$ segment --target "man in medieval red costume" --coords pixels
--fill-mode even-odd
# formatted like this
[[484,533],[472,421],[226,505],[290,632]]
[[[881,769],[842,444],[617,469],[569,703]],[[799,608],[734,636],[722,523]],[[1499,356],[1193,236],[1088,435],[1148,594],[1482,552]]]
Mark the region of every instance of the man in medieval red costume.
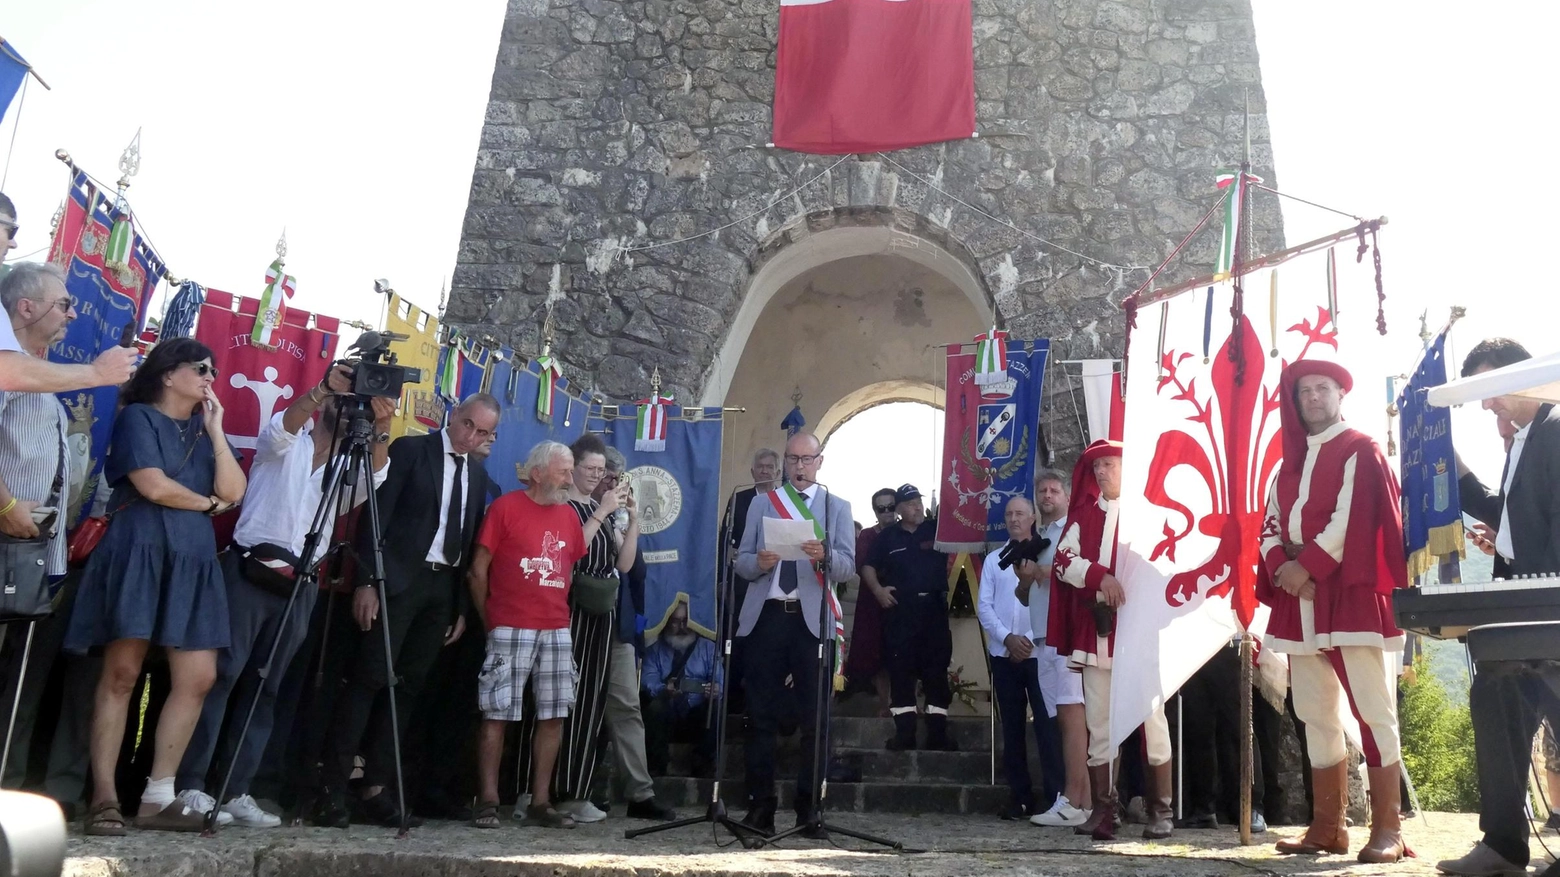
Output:
[[[1075,468],[1068,521],[1055,554],[1046,640],[1083,678],[1085,719],[1089,733],[1088,766],[1093,806],[1089,819],[1074,830],[1098,840],[1112,840],[1117,822],[1117,795],[1112,769],[1115,753],[1110,745],[1110,694],[1116,611],[1125,601],[1125,591],[1114,574],[1117,551],[1122,444],[1100,439],[1087,447]],[[1148,758],[1145,839],[1169,838],[1173,825],[1170,739],[1164,709],[1158,706],[1143,724]]]
[[1313,819],[1304,837],[1276,845],[1280,853],[1346,853],[1350,844],[1345,824],[1347,778],[1346,749],[1340,706],[1344,697],[1359,725],[1368,768],[1372,815],[1370,840],[1359,855],[1360,862],[1392,863],[1409,854],[1400,831],[1400,738],[1396,710],[1394,673],[1405,638],[1393,621],[1391,592],[1407,585],[1397,478],[1373,439],[1343,423],[1339,405],[1352,386],[1351,375],[1336,363],[1303,359],[1285,368],[1280,378],[1283,461],[1269,498],[1263,530],[1257,597],[1272,609],[1264,645],[1289,656],[1295,711],[1304,724],[1313,776]]

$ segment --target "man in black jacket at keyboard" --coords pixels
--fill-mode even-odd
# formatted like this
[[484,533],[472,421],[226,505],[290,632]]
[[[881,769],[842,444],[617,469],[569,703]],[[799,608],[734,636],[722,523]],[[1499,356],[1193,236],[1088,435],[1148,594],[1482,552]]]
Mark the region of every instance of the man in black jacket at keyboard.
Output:
[[[1452,875],[1499,875],[1524,873],[1529,859],[1529,825],[1525,811],[1527,778],[1534,735],[1543,716],[1560,717],[1560,676],[1552,666],[1536,661],[1481,662],[1470,692],[1480,792],[1480,826],[1485,836],[1464,858],[1440,862],[1438,869]],[[1507,396],[1484,400],[1483,407],[1496,415],[1499,433],[1507,440],[1507,458],[1498,491],[1490,489],[1459,461],[1459,490],[1464,511],[1481,522],[1478,535],[1495,549],[1495,577],[1560,574],[1560,407],[1521,397]],[[1467,377],[1530,359],[1528,352],[1514,340],[1497,338],[1481,341],[1466,356],[1461,375]]]

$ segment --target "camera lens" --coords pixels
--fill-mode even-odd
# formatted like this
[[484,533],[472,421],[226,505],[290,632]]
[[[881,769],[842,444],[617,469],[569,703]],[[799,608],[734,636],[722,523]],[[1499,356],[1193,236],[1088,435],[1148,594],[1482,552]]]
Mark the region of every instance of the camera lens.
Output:
[[375,369],[367,371],[364,377],[364,391],[371,393],[383,393],[390,390],[389,384],[390,376],[383,370]]

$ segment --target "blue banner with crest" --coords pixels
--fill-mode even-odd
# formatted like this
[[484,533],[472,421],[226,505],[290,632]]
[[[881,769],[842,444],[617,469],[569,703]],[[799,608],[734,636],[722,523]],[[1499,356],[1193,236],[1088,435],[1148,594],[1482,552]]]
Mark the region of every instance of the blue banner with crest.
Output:
[[1460,558],[1465,550],[1454,448],[1452,443],[1450,408],[1429,406],[1426,391],[1447,381],[1445,346],[1450,324],[1428,345],[1414,374],[1396,400],[1400,415],[1401,481],[1405,549],[1411,578],[1425,573],[1447,557]]

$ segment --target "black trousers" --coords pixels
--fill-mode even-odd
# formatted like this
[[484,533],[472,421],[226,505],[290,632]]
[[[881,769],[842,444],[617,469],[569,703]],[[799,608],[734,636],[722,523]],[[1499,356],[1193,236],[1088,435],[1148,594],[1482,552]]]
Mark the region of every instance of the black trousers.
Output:
[[1526,865],[1529,861],[1529,824],[1525,811],[1532,742],[1543,716],[1560,716],[1560,663],[1532,661],[1481,662],[1472,683],[1470,705],[1474,730],[1480,797],[1480,827],[1484,832],[1483,842],[1513,864]]
[[[1003,738],[1003,758],[1004,770],[1014,801],[1032,808],[1047,809],[1064,788],[1065,770],[1060,733],[1057,720],[1049,715],[1038,678],[1038,662],[1032,659],[1014,663],[1005,657],[990,657],[992,691],[997,703]],[[1026,705],[1033,718],[1033,725],[1042,774],[1041,802],[1034,801],[1032,780],[1029,772],[1025,742],[1026,730]]]
[[641,694],[641,702],[645,728],[645,740],[648,766],[652,776],[665,776],[668,768],[670,744],[675,741],[693,742],[695,749],[695,768],[712,765],[716,754],[716,724],[710,714],[710,702],[707,698],[694,707],[687,707],[684,696],[650,696]]
[[407,772],[422,799],[442,803],[471,800],[476,793],[476,748],[481,715],[477,699],[477,681],[485,655],[485,640],[481,616],[473,609],[467,613],[466,632],[460,640],[440,652],[430,676],[438,683],[429,688],[414,709],[406,747]]
[[953,697],[947,673],[952,657],[952,640],[944,594],[940,593],[911,594],[900,595],[898,605],[884,611],[885,662],[890,678],[892,708],[914,707],[916,703],[916,681],[920,682],[927,706],[946,710]]
[[388,598],[386,607],[359,641],[355,662],[338,696],[324,763],[324,782],[334,788],[345,788],[360,746],[365,762],[363,779],[366,785],[388,785],[395,781],[394,737],[385,689],[389,683],[382,629],[387,617],[392,657],[398,682],[396,689],[396,716],[403,739],[425,683],[439,655],[446,632],[454,615],[453,592],[456,572],[428,570],[417,583]]
[[[1182,686],[1183,708],[1182,748],[1187,802],[1186,811],[1190,816],[1212,813],[1229,822],[1235,822],[1239,812],[1240,745],[1243,737],[1240,725],[1240,661],[1238,648],[1225,647],[1221,649]],[[1256,809],[1263,809],[1263,768],[1260,747],[1253,746],[1252,800]],[[1253,691],[1254,711],[1260,695]]]
[[[785,717],[785,679],[792,677],[801,741],[797,786],[798,811],[810,802],[814,779],[815,723],[817,712],[819,638],[811,632],[801,611],[787,612],[782,601],[768,600],[746,641],[745,680],[747,691],[748,718],[745,750],[747,795],[753,801],[775,797],[775,750],[779,727]],[[832,653],[824,649],[824,660],[832,662]]]

